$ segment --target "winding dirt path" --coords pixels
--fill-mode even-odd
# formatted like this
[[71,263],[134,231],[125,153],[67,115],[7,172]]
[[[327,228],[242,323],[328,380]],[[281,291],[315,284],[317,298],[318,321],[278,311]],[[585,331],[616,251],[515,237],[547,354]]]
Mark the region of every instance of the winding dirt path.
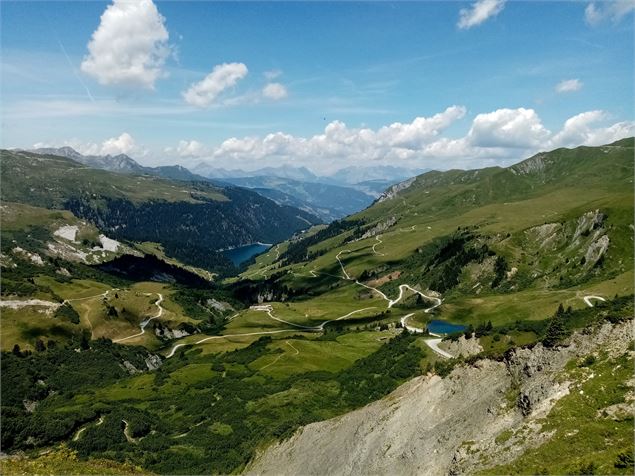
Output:
[[132,437],[129,432],[129,426],[128,422],[124,419],[121,420],[124,424],[124,428],[123,432],[126,439],[129,443],[135,443],[135,445],[138,441],[138,439]]
[[352,279],[345,269],[344,265],[340,259],[340,255],[343,253],[351,253],[351,250],[346,249],[341,251],[337,253],[336,258],[336,259],[340,265],[343,274],[345,279],[348,280],[352,280]]
[[372,249],[373,253],[378,256],[385,256],[385,254],[380,252],[377,252],[376,247],[384,242],[380,239],[381,235],[377,235],[374,239],[378,242],[374,244],[373,243]]
[[454,358],[454,356],[445,351],[438,347],[438,344],[442,342],[442,338],[436,338],[434,339],[426,339],[425,342],[432,350],[443,357],[448,358]]
[[146,326],[153,320],[162,316],[164,309],[161,305],[161,303],[164,299],[162,293],[156,293],[160,297],[155,303],[158,308],[157,314],[141,322],[140,325],[141,332],[119,339],[112,341],[118,343],[140,336],[144,334]]
[[177,349],[181,347],[201,344],[210,340],[238,337],[261,335],[266,335],[279,333],[286,332],[292,332],[296,329],[281,329],[283,330],[267,331],[263,331],[250,333],[236,334],[231,334],[214,336],[210,336],[200,340],[192,343],[188,343],[178,344],[173,347],[170,352],[165,358],[169,358],[173,356]]
[[592,304],[591,299],[600,300],[598,301],[606,302],[606,299],[600,296],[593,295],[589,295],[583,297],[584,302],[590,307],[594,307],[593,302]]
[[[268,364],[257,370],[261,371],[277,363],[282,357],[286,355],[284,352],[278,356],[275,360]],[[294,356],[299,354],[299,350],[292,345],[289,341],[285,341],[285,344],[291,347],[295,352]]]
[[[442,299],[435,296],[427,295],[407,284],[403,284],[399,286],[399,294],[396,299],[391,299],[378,289],[363,283],[349,275],[340,257],[344,253],[351,253],[351,250],[346,249],[338,252],[335,258],[339,264],[342,271],[343,277],[333,276],[340,279],[344,279],[350,281],[354,280],[355,284],[371,290],[388,302],[388,309],[400,302],[404,297],[406,290],[416,293],[425,299],[435,303],[423,311],[429,313],[442,304]],[[334,319],[327,320],[316,326],[308,326],[291,322],[275,316],[273,306],[266,304],[253,306],[250,309],[265,312],[271,319],[291,326],[295,328],[310,332],[319,332],[323,331],[326,324],[348,318],[354,314],[377,308],[373,306],[354,310],[344,315]],[[295,329],[284,329],[273,331],[264,331],[240,334],[231,334],[215,336],[210,336],[192,343],[188,343],[176,344],[165,357],[170,359],[179,348],[186,346],[197,345],[211,340],[245,336],[266,335],[292,331]],[[407,319],[415,313],[402,317],[401,321],[405,328],[412,332],[422,333],[424,330],[410,326],[404,325]],[[334,276],[327,273],[317,273],[314,269],[309,272],[312,277],[318,277],[318,274]],[[438,353],[442,355],[451,356],[438,348]],[[128,339],[142,334],[143,332],[134,336],[130,336],[124,339]]]

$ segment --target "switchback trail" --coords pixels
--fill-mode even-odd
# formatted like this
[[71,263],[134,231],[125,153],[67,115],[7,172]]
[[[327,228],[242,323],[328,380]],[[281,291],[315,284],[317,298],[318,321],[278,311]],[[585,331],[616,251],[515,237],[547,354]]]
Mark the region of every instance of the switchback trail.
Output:
[[161,293],[157,293],[159,299],[155,303],[158,308],[158,313],[155,315],[141,322],[140,325],[141,332],[119,339],[112,341],[118,343],[143,335],[145,331],[146,326],[153,320],[160,317],[163,314],[164,308],[160,305],[163,300],[163,296]]
[[[404,297],[405,291],[408,290],[419,295],[423,298],[434,303],[433,305],[423,310],[425,313],[429,313],[442,304],[442,300],[435,296],[431,296],[427,295],[407,284],[403,284],[399,286],[399,294],[396,299],[391,299],[378,289],[374,287],[367,285],[350,276],[340,258],[343,253],[351,253],[351,250],[346,249],[338,252],[335,258],[339,264],[342,271],[343,277],[333,276],[348,281],[353,281],[358,285],[371,290],[376,293],[388,303],[388,309],[400,302]],[[318,325],[310,326],[294,323],[275,316],[273,306],[268,304],[251,306],[252,310],[265,312],[271,319],[307,332],[319,332],[323,331],[326,324],[348,318],[354,314],[373,309],[376,307],[368,307],[354,310],[344,315],[334,319],[327,320]],[[273,331],[266,331],[238,334],[230,334],[226,335],[210,336],[195,342],[191,343],[176,344],[165,357],[171,358],[179,347],[197,345],[212,340],[234,337],[264,335],[293,331],[296,330],[291,328]],[[409,326],[403,326],[410,331],[422,333],[425,330]],[[430,346],[441,355],[450,356],[440,349]],[[317,278],[319,274],[325,274],[311,270],[310,275]],[[402,325],[405,321],[411,314],[402,318]],[[130,338],[135,336],[130,336],[124,339]]]

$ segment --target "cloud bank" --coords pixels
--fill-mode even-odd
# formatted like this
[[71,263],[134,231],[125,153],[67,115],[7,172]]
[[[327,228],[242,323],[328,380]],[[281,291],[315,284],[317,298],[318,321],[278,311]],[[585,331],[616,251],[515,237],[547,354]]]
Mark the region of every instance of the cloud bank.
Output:
[[448,128],[464,118],[467,110],[462,106],[451,106],[439,113],[428,117],[418,117],[408,123],[395,123],[375,129],[365,128],[352,128],[338,120],[328,124],[322,133],[307,137],[296,136],[281,132],[270,133],[262,137],[230,137],[209,151],[205,157],[220,165],[230,162],[243,164],[291,162],[295,164],[329,168],[339,166],[374,162],[420,166],[427,164],[442,169],[454,167],[478,167],[491,162],[517,161],[541,150],[584,145],[601,145],[635,134],[635,122],[620,122],[604,126],[609,117],[604,111],[588,111],[569,118],[558,132],[552,132],[544,125],[535,110],[526,108],[505,108],[475,115],[464,137],[454,138],[444,136]]

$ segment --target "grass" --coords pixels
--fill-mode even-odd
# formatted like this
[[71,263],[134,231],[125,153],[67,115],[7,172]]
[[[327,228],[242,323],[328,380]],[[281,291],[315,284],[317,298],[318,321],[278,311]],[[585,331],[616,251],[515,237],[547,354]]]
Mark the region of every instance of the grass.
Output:
[[74,335],[79,335],[81,329],[68,322],[59,320],[45,313],[42,307],[29,306],[18,309],[2,308],[0,323],[0,350],[10,351],[16,343],[23,350],[35,350],[35,340],[42,339],[45,343],[50,339],[57,342],[64,341]]
[[35,224],[42,225],[46,225],[53,231],[63,225],[79,225],[80,221],[69,211],[51,210],[19,203],[7,202],[2,202],[2,230],[7,231],[13,231],[27,229]]
[[7,476],[24,476],[38,474],[90,475],[125,475],[152,474],[135,465],[103,459],[96,459],[80,460],[76,452],[68,449],[65,445],[51,450],[45,454],[33,458],[17,457],[12,457],[0,459],[0,473]]
[[[89,168],[62,157],[22,153],[3,150],[2,155],[3,176],[11,170],[11,187],[3,187],[3,200],[55,205],[60,206],[66,197],[77,191],[77,184],[90,184],[90,191],[95,195],[120,198],[125,197],[136,203],[152,200],[162,200],[174,202],[200,203],[193,195],[217,201],[224,201],[228,199],[217,188],[207,185],[173,181],[147,175],[127,175]],[[31,188],[32,183],[47,183],[47,187],[40,190]]]
[[[165,296],[161,305],[164,309],[162,316],[157,321],[171,328],[178,326],[181,322],[198,322],[186,315],[178,304],[169,298],[173,291],[169,285],[153,282],[139,282],[126,289],[119,289],[91,280],[72,280],[68,282],[60,282],[50,276],[38,276],[36,283],[49,287],[55,294],[63,299],[70,300],[70,305],[79,313],[81,326],[91,332],[92,338],[106,337],[112,340],[117,340],[138,333],[141,321],[158,313],[156,303],[159,292]],[[154,349],[163,345],[149,327],[144,335],[123,342],[128,345],[142,345]],[[117,309],[118,316],[108,315],[108,305]],[[107,297],[100,295],[108,290]]]
[[379,339],[393,335],[393,333],[387,332],[363,332],[346,334],[338,337],[332,341],[285,339],[278,339],[269,346],[270,350],[282,352],[268,354],[258,359],[251,364],[251,368],[272,377],[279,378],[285,378],[290,375],[307,372],[318,371],[336,372],[350,366],[354,361],[371,353],[379,348],[383,342]]

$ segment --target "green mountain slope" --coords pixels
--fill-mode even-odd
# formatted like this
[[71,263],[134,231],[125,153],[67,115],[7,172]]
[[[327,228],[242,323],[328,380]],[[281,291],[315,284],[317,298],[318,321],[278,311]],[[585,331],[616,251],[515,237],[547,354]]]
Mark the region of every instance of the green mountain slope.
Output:
[[317,221],[314,216],[291,207],[281,206],[253,192],[237,188],[219,188],[208,183],[180,182],[149,176],[126,175],[88,168],[66,158],[21,152],[1,151],[1,170],[3,182],[1,196],[3,201],[23,203],[45,208],[70,210],[79,218],[87,219],[108,235],[120,240],[149,241],[162,244],[167,254],[187,263],[212,270],[229,267],[227,260],[214,251],[220,249],[255,242],[277,242]]
[[[633,269],[633,138],[607,146],[557,150],[540,154],[508,168],[492,168],[469,171],[429,172],[391,188],[371,207],[340,222],[336,222],[310,238],[281,246],[285,250],[275,262],[263,257],[241,276],[257,279],[268,276],[265,286],[275,289],[310,289],[319,292],[306,276],[310,271],[341,275],[338,253],[349,275],[366,283],[379,283],[379,288],[389,295],[395,295],[398,285],[408,283],[442,293],[445,300],[439,312],[449,318],[467,322],[475,315],[481,320],[523,317],[540,316],[544,310],[538,302],[553,304],[564,289],[595,285],[609,292],[620,292],[627,288]],[[480,313],[474,312],[474,300],[481,301]],[[519,293],[517,299],[511,300],[508,293]]]

